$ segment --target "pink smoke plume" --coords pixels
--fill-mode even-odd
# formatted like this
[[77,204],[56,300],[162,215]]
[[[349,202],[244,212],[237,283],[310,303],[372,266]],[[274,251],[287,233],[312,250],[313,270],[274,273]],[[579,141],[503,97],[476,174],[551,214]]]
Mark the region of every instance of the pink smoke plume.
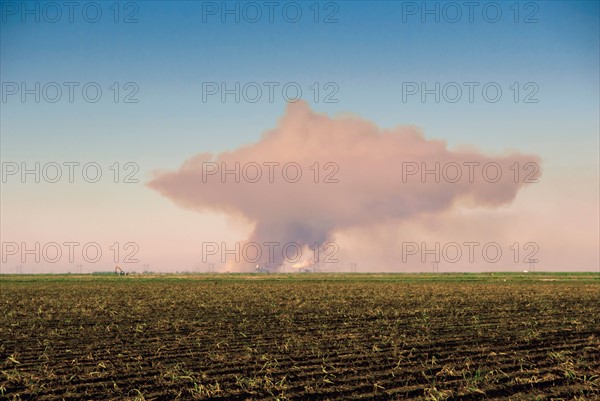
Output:
[[[266,132],[258,142],[216,155],[201,153],[184,162],[178,171],[157,173],[148,185],[182,207],[199,211],[208,210],[243,216],[255,225],[248,242],[263,244],[269,242],[296,243],[304,247],[331,241],[335,232],[397,221],[401,222],[441,213],[458,204],[492,208],[511,203],[520,188],[539,177],[539,157],[513,152],[493,157],[474,150],[449,150],[444,140],[429,140],[415,127],[401,126],[390,129],[380,129],[374,124],[354,116],[333,118],[313,112],[305,102],[288,104],[286,113],[275,128]],[[276,264],[282,261],[281,254],[276,254]]]

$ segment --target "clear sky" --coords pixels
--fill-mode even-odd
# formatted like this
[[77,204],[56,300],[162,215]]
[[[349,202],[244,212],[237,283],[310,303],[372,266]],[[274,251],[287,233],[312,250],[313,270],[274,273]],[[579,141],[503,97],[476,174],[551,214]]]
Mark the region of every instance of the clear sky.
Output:
[[[418,127],[428,139],[445,140],[449,149],[475,148],[489,156],[513,150],[541,158],[541,182],[520,189],[511,202],[499,208],[471,211],[482,215],[461,218],[456,206],[436,216],[441,243],[469,240],[468,232],[482,242],[498,241],[508,255],[513,242],[539,244],[538,269],[599,271],[599,90],[600,50],[599,1],[475,2],[471,10],[461,2],[346,1],[250,2],[153,1],[123,2],[79,2],[71,10],[61,2],[1,2],[0,33],[2,191],[1,196],[2,272],[11,273],[20,265],[25,272],[73,271],[79,263],[84,271],[113,269],[114,243],[119,243],[118,263],[124,264],[124,243],[134,243],[138,262],[126,264],[130,270],[174,270],[207,269],[201,253],[202,243],[246,241],[254,224],[235,215],[204,210],[186,210],[146,185],[157,171],[174,171],[196,154],[229,152],[259,141],[264,132],[277,126],[288,106],[281,87],[292,82],[313,111],[333,117],[356,116],[383,129],[409,125]],[[405,242],[431,238],[431,228],[422,221],[398,221],[391,219],[375,227],[360,226],[336,231],[330,240],[340,242],[342,267],[355,260],[366,270],[424,270],[429,264],[394,263],[380,256],[401,248],[401,244],[386,239],[379,242],[385,253],[360,239],[375,232],[401,232]],[[33,176],[11,175],[13,166],[34,168],[36,161],[42,166],[55,162],[62,166],[63,178],[56,184]],[[503,259],[500,263],[439,263],[446,270],[522,270],[530,265]],[[98,243],[104,254],[100,261],[83,260],[76,249],[74,261],[68,261],[65,242]],[[221,82],[228,88],[257,82],[263,97],[252,103],[253,91],[221,97]],[[97,183],[88,183],[81,177],[81,165],[96,162],[104,173]],[[50,264],[41,249],[50,242],[61,244],[63,258]],[[488,101],[481,89],[489,83],[503,91],[497,102]],[[437,83],[448,92],[421,97],[421,83],[431,90]],[[77,162],[73,184],[67,181],[65,162]],[[40,242],[40,261],[23,251],[23,244],[33,250]],[[268,98],[267,82],[276,82],[273,101]],[[465,82],[475,83],[472,103]],[[97,102],[90,102],[97,87],[103,91]],[[139,183],[122,183],[127,172]],[[220,93],[206,94],[213,82]],[[456,85],[463,91],[459,99],[455,98]],[[118,183],[113,182],[116,168],[120,173]],[[81,89],[88,83],[87,101]],[[69,84],[73,89],[73,102],[69,101]]]

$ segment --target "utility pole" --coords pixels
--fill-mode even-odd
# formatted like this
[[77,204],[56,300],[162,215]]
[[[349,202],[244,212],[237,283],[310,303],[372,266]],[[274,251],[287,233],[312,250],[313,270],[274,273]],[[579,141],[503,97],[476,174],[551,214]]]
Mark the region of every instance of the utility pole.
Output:
[[530,270],[531,272],[535,272],[535,265],[540,261],[537,259],[529,259],[528,261],[530,266]]

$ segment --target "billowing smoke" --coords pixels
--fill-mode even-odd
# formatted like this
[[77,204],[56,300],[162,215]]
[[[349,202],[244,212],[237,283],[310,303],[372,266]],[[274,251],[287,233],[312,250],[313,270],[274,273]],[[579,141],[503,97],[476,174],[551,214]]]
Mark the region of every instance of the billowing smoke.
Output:
[[[443,140],[429,140],[414,126],[402,126],[391,129],[380,129],[374,124],[354,116],[333,118],[313,112],[305,102],[289,104],[277,127],[266,132],[258,142],[216,155],[201,153],[183,163],[178,171],[157,173],[148,185],[184,208],[202,211],[208,210],[244,217],[255,225],[248,242],[259,244],[265,254],[268,250],[265,243],[278,243],[280,247],[274,247],[275,266],[284,260],[281,244],[295,243],[304,249],[321,245],[333,239],[336,232],[398,221],[404,222],[442,213],[457,205],[494,208],[511,202],[522,186],[539,178],[539,157],[513,152],[497,156],[486,155],[472,149],[450,150]],[[247,266],[255,266],[257,262],[251,261]],[[292,262],[306,259],[306,255]]]

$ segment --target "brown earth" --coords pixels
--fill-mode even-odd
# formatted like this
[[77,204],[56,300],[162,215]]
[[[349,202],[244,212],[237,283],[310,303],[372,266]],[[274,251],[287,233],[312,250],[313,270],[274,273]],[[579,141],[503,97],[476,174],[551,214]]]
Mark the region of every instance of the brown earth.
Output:
[[0,296],[0,398],[9,400],[210,399],[221,400],[286,399],[305,400],[392,399],[600,399],[600,283],[547,282],[538,280],[526,282],[479,282],[322,280],[214,280],[114,279],[103,278],[80,280],[2,280]]

